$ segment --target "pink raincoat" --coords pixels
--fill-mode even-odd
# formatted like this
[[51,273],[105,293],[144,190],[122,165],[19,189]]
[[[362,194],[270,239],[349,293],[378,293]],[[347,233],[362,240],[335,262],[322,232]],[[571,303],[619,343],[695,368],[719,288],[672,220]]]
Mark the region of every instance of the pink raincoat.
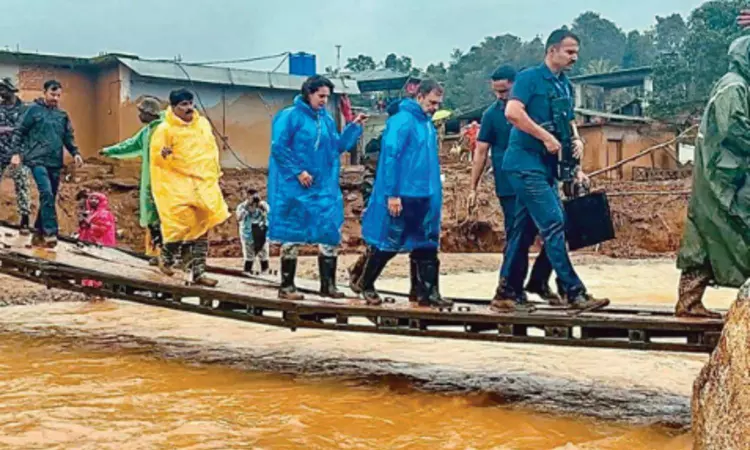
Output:
[[[79,226],[79,239],[84,242],[98,244],[103,246],[112,247],[116,246],[116,221],[114,216],[109,208],[108,199],[105,194],[98,192],[90,194],[86,201],[86,207],[87,217]],[[88,287],[101,287],[101,283],[91,280],[84,280],[82,284]],[[96,208],[92,207],[91,202],[92,197],[98,199],[98,204]]]
[[[108,199],[104,193],[96,192],[89,195],[86,204],[87,217],[79,228],[79,239],[82,241],[110,247],[116,246],[116,223],[115,218],[109,208]],[[97,198],[98,202],[96,209],[91,206],[91,198]]]

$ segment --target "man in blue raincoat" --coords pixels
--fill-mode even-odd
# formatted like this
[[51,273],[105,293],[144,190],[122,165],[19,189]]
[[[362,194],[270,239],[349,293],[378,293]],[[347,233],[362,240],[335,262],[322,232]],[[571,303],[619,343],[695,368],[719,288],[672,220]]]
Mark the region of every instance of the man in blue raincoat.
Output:
[[389,118],[382,138],[380,159],[373,191],[363,221],[363,239],[373,249],[369,253],[359,285],[363,295],[368,304],[376,305],[382,302],[373,284],[391,258],[400,252],[410,252],[416,264],[417,272],[416,301],[423,306],[450,307],[453,303],[441,297],[438,289],[439,263],[437,255],[439,244],[442,197],[437,132],[431,118],[442,102],[444,89],[433,80],[425,80],[420,85],[415,99],[405,99],[400,104],[398,113]]
[[[362,199],[366,209],[374,186],[383,133],[377,137],[372,139],[365,147],[363,162],[364,166],[364,171],[361,188]],[[414,78],[410,78],[404,86],[403,98],[395,100],[387,106],[386,111],[389,117],[398,113],[400,103],[406,98],[414,99],[416,97],[419,84],[421,80]],[[364,268],[370,249],[366,247],[365,251],[349,269],[350,280],[349,285],[354,292],[360,293],[358,286],[359,279],[362,275]],[[410,298],[415,298],[416,274],[416,266],[415,262],[412,258],[410,261],[410,277],[411,283],[410,294]]]
[[289,300],[302,300],[303,296],[297,292],[294,281],[296,272],[299,244],[319,244],[319,254],[318,258],[322,295],[334,298],[341,298],[345,295],[337,290],[335,279],[338,247],[344,220],[343,198],[339,184],[340,154],[353,148],[362,133],[366,116],[360,114],[339,134],[332,116],[326,109],[326,105],[334,89],[333,83],[325,77],[313,76],[306,80],[292,106],[280,111],[273,120],[268,184],[269,220],[269,240],[281,242],[281,285],[278,298]]

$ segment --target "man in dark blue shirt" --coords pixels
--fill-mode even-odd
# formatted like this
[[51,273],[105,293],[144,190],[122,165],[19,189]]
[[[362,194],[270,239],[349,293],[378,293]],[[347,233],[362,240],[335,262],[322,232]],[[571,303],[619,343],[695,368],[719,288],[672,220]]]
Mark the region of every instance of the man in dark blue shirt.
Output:
[[[571,308],[589,310],[599,309],[608,306],[609,300],[595,298],[589,294],[572,265],[565,242],[565,220],[557,182],[559,156],[562,146],[555,134],[552,105],[566,99],[569,106],[568,117],[574,118],[574,94],[572,85],[564,72],[572,68],[578,58],[580,39],[567,29],[553,31],[546,44],[545,63],[521,72],[516,78],[506,110],[506,117],[513,126],[507,151],[503,161],[502,170],[507,173],[510,184],[516,196],[516,208],[515,218],[501,271],[501,278],[491,308],[499,313],[529,309],[515,294],[522,288],[523,280],[519,268],[528,263],[528,252],[537,232],[531,224],[535,224],[542,237],[549,260],[558,277],[565,298]],[[570,128],[573,136],[574,156],[580,160],[583,152],[583,144],[574,123],[571,119]],[[585,182],[587,177],[578,166],[575,177],[578,182]]]
[[[484,113],[481,120],[481,126],[474,155],[471,182],[471,192],[468,200],[470,209],[474,207],[476,202],[477,188],[485,169],[489,149],[491,148],[491,156],[495,185],[495,190],[503,212],[506,241],[506,250],[515,216],[516,197],[508,179],[507,173],[502,171],[503,160],[508,144],[512,127],[505,116],[505,109],[516,75],[516,70],[507,65],[497,68],[491,77],[491,88],[497,99]],[[552,269],[543,247],[534,264],[530,280],[526,287],[526,291],[537,294],[543,299],[553,304],[559,304],[561,298],[551,290],[548,284]],[[528,265],[518,264],[519,276],[525,279]],[[516,292],[516,297],[523,297],[523,292]]]

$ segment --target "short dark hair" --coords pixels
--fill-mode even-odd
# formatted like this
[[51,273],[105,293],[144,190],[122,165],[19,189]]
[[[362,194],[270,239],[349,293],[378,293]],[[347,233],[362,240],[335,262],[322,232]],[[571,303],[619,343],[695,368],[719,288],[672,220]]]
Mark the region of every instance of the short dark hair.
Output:
[[405,84],[406,85],[418,85],[423,81],[418,78],[414,77],[410,77]]
[[495,70],[491,76],[491,80],[494,81],[506,80],[511,82],[515,81],[516,74],[516,70],[512,67],[508,65],[502,65]]
[[43,87],[44,91],[61,89],[63,88],[62,84],[58,81],[54,79],[53,79],[45,81]]
[[190,91],[184,88],[181,88],[176,90],[171,91],[169,95],[169,101],[171,106],[173,107],[184,101],[194,101],[194,94]]
[[249,188],[248,187],[247,192],[250,195],[254,195],[258,193],[257,189],[253,188]]
[[419,95],[425,96],[433,92],[440,94],[444,94],[444,89],[437,81],[430,79],[425,79],[419,83],[418,94]]
[[581,42],[580,38],[577,35],[566,28],[561,28],[552,32],[548,38],[545,47],[545,52],[549,51],[550,47],[559,46],[564,40],[569,38],[575,40],[579,45]]
[[324,87],[328,87],[331,93],[335,92],[334,91],[334,85],[331,80],[323,76],[319,75],[315,75],[310,77],[302,84],[301,89],[301,93],[305,101],[307,101],[309,96]]

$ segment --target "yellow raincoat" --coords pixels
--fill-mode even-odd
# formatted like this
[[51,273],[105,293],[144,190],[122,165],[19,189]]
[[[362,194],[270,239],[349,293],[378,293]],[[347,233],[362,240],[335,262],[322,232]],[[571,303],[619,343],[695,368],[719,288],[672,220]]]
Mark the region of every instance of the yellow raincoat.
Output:
[[[164,243],[169,243],[196,240],[230,217],[230,212],[221,192],[219,184],[221,173],[218,148],[209,123],[195,111],[191,122],[187,123],[182,120],[169,108],[166,113],[164,122],[154,130],[150,145],[152,192],[160,217]],[[164,158],[161,153],[164,147],[171,148],[172,154]]]

